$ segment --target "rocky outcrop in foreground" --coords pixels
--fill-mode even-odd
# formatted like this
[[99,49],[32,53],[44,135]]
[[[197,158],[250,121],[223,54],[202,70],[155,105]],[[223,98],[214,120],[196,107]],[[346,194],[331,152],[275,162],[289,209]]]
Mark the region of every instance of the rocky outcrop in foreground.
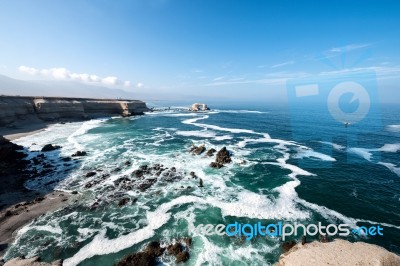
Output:
[[160,242],[156,241],[153,241],[148,244],[144,250],[127,256],[117,263],[115,266],[154,266],[159,264],[157,258],[163,255],[165,251],[167,255],[175,257],[175,263],[182,263],[187,261],[190,257],[189,251],[192,244],[192,238],[186,237],[172,244],[170,244],[165,247],[161,247]]
[[300,243],[290,249],[290,251],[280,256],[279,262],[274,266],[313,266],[330,265],[334,266],[353,265],[370,265],[391,266],[400,265],[400,256],[390,252],[383,248],[378,246],[361,242],[352,243],[345,240],[337,239],[332,242],[324,243],[314,241],[314,242],[303,245]]
[[40,97],[0,96],[0,126],[7,126],[19,120],[24,120],[28,121],[34,119],[39,119],[43,121],[56,121],[60,119],[85,119],[104,116],[115,115],[120,115],[127,116],[141,114],[149,110],[144,102],[137,100],[110,100],[96,99],[74,98]]

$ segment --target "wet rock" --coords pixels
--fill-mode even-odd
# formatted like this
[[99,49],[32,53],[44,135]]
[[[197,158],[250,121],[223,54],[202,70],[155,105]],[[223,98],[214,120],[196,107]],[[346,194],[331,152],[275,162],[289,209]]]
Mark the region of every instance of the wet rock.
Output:
[[159,242],[157,241],[153,241],[149,243],[145,249],[144,252],[146,252],[146,253],[157,257],[162,255],[166,249],[161,247]]
[[111,172],[120,172],[122,169],[120,167],[118,167],[116,168]]
[[220,164],[226,164],[231,162],[231,159],[229,151],[225,148],[227,147],[223,147],[220,151],[218,151],[216,158],[216,162]]
[[71,155],[72,157],[76,157],[87,156],[87,152],[83,151],[78,151]]
[[61,146],[54,145],[54,146],[51,144],[46,144],[41,150],[41,152],[47,152],[56,150],[61,148]]
[[130,180],[127,176],[124,176],[114,181],[114,184],[117,186],[124,183],[128,183],[131,182],[131,178]]
[[138,178],[143,177],[144,173],[144,171],[140,169],[138,169],[134,171],[133,170],[132,175],[133,175]]
[[126,166],[130,166],[131,164],[131,162],[129,161],[127,161],[123,164]]
[[191,151],[193,154],[199,155],[203,153],[206,149],[207,148],[203,145],[196,147]]
[[285,242],[281,245],[283,250],[285,253],[289,251],[290,249],[296,245],[296,242],[294,240],[290,240],[290,241]]
[[139,252],[130,255],[126,257],[114,265],[117,266],[154,266],[157,264],[155,255],[149,254],[145,252]]
[[175,256],[179,254],[179,253],[183,251],[183,247],[182,247],[181,243],[177,242],[177,243],[169,245],[167,248],[167,251],[169,255],[173,255]]
[[215,162],[211,162],[210,165],[210,167],[214,168],[219,169],[223,167],[223,164],[222,164]]
[[176,168],[175,167],[171,167],[171,169],[169,169],[173,172],[176,172]]
[[192,238],[190,237],[186,237],[182,239],[185,244],[187,247],[191,247],[192,243]]
[[86,173],[85,177],[91,177],[97,174],[95,173],[97,172],[89,172],[87,173]]
[[84,187],[86,188],[90,188],[94,185],[90,182],[89,182],[87,183],[86,183]]
[[130,200],[129,198],[125,198],[121,199],[118,203],[118,206],[121,207],[126,205]]
[[79,193],[77,191],[73,191],[72,190],[71,194],[75,195]]
[[206,154],[206,155],[210,157],[213,156],[216,151],[214,148],[212,148],[208,150]]
[[201,178],[199,181],[199,187],[203,187],[203,180]]
[[191,170],[190,175],[192,178],[197,178],[196,174],[194,174],[196,173],[192,171]]
[[146,181],[142,183],[137,186],[138,189],[142,192],[143,192],[149,188],[155,183],[156,183],[157,179],[146,179],[148,180],[144,180]]
[[187,251],[184,251],[180,252],[180,253],[176,255],[176,263],[186,262],[189,258],[189,253]]
[[306,236],[303,236],[302,239],[302,245],[305,245],[307,243],[306,240]]

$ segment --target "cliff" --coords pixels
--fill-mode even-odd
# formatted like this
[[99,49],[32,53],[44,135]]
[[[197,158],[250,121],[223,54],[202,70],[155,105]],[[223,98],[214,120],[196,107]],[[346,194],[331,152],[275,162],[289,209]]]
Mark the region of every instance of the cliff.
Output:
[[312,266],[331,265],[335,266],[352,265],[372,265],[391,266],[400,265],[400,258],[397,254],[392,253],[381,247],[363,242],[358,242],[352,243],[348,241],[340,239],[336,239],[332,242],[324,243],[316,242],[308,243],[304,245],[300,243],[295,246],[286,253],[281,256],[278,263],[274,266]]
[[149,110],[144,102],[137,100],[107,100],[99,99],[77,98],[40,97],[0,96],[0,127],[9,125],[20,120],[26,120],[39,119],[43,121],[56,121],[62,119],[86,119],[96,117],[115,115],[120,115],[124,116],[137,115]]

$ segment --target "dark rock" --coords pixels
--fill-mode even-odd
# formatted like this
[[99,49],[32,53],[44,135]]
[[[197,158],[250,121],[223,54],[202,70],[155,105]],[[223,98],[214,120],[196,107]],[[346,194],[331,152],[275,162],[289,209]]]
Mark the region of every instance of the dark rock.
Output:
[[191,151],[193,154],[199,155],[203,153],[206,149],[207,148],[203,145],[196,147]]
[[142,192],[143,192],[152,186],[157,180],[158,179],[146,179],[148,180],[144,180],[146,181],[142,183],[137,186],[138,189]]
[[216,162],[220,164],[224,164],[232,162],[231,161],[231,159],[230,154],[226,148],[227,147],[223,147],[220,151],[218,151],[216,158]]
[[169,245],[167,248],[167,250],[169,255],[173,255],[175,256],[179,254],[179,253],[183,251],[183,249],[182,245],[178,242],[177,243]]
[[171,167],[171,169],[169,169],[173,172],[176,172],[176,168],[175,167]]
[[124,163],[126,166],[130,166],[131,164],[131,162],[129,161],[127,161]]
[[85,188],[90,188],[94,185],[90,182],[85,184]]
[[87,152],[83,151],[78,151],[71,155],[72,157],[76,157],[87,156]]
[[194,174],[196,173],[192,171],[191,170],[190,175],[192,178],[197,178],[196,174]]
[[149,254],[145,252],[139,252],[128,256],[123,259],[116,264],[114,265],[117,266],[154,266],[157,264],[155,255]]
[[215,162],[211,162],[210,165],[210,167],[214,168],[219,169],[223,167],[223,164],[222,164]]
[[96,173],[96,172],[89,172],[84,176],[87,177],[91,177],[97,174]]
[[143,177],[144,173],[144,171],[140,169],[138,169],[134,171],[133,170],[132,175],[133,175],[137,177],[138,178]]
[[146,253],[157,257],[162,255],[166,249],[161,247],[159,242],[157,241],[153,241],[149,243],[145,249],[144,252],[146,252]]
[[72,190],[71,194],[75,195],[79,193],[77,191],[73,191]]
[[212,148],[208,150],[206,154],[206,155],[210,157],[213,156],[216,151],[214,148]]
[[47,152],[56,150],[61,148],[61,146],[54,145],[54,146],[51,144],[46,144],[41,150],[41,152]]
[[187,247],[191,247],[192,243],[192,238],[190,237],[186,237],[184,238],[183,239],[184,244],[185,243]]
[[40,196],[38,197],[33,201],[36,203],[43,201],[45,198],[44,196]]
[[306,240],[306,236],[303,236],[302,239],[302,245],[305,245],[307,243]]
[[9,210],[7,210],[5,214],[6,217],[9,217],[13,215],[11,211]]
[[118,206],[121,207],[127,204],[130,200],[129,198],[124,198],[122,199],[118,202]]
[[180,252],[180,253],[176,255],[176,263],[186,262],[189,258],[189,253],[187,251],[184,251]]
[[122,169],[120,167],[118,167],[116,168],[111,172],[120,172]]
[[203,187],[203,181],[200,177],[199,183],[199,187]]
[[282,249],[283,247],[284,252],[288,252],[290,249],[296,245],[296,242],[293,240],[291,240],[286,242],[285,241],[282,245]]

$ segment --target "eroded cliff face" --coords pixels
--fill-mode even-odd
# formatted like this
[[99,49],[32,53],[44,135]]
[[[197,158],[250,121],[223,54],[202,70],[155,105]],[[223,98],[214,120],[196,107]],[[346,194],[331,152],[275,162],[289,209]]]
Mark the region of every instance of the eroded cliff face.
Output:
[[45,121],[56,121],[60,119],[85,119],[104,116],[117,115],[128,116],[142,114],[149,110],[144,102],[136,100],[106,100],[94,99],[72,98],[66,98],[44,97],[43,98],[33,97],[0,96],[0,126],[5,126],[13,124],[15,121],[24,120],[39,119]]

